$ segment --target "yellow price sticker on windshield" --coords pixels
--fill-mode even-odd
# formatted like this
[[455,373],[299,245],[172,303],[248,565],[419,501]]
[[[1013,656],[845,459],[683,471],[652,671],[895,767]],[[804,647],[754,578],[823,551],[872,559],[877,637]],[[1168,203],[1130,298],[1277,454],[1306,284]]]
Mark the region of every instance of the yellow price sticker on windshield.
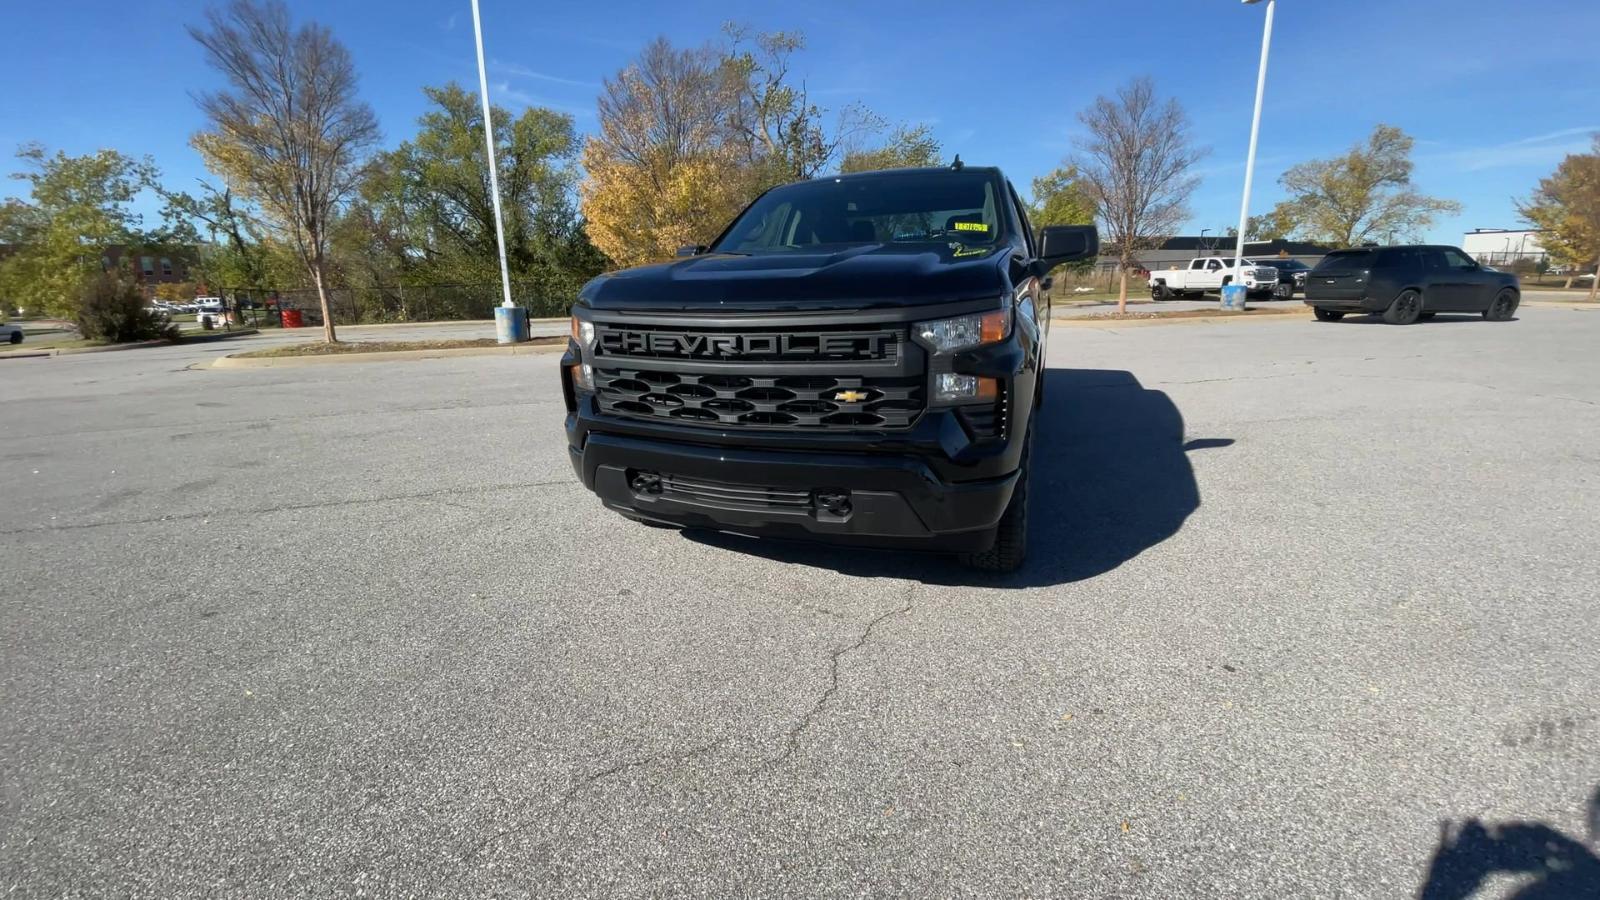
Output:
[[990,229],[986,223],[976,222],[957,222],[953,224],[955,230],[960,231],[986,232]]

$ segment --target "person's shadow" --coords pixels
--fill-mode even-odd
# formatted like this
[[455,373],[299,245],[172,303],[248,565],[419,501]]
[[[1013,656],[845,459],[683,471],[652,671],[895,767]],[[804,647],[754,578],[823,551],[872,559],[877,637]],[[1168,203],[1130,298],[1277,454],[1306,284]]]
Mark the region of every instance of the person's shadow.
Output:
[[1419,900],[1464,900],[1473,896],[1494,874],[1523,876],[1525,882],[1506,897],[1512,900],[1600,900],[1600,819],[1600,788],[1589,798],[1586,811],[1588,845],[1540,822],[1507,822],[1486,824],[1475,818],[1459,824],[1445,823],[1428,870],[1427,879],[1418,893]]
[[1164,391],[1145,389],[1131,373],[1119,370],[1048,369],[1032,454],[1028,558],[1022,570],[1009,576],[989,576],[961,566],[948,557],[887,551],[843,554],[824,546],[694,530],[683,532],[691,540],[789,563],[830,569],[856,575],[910,578],[931,583],[1025,587],[1077,581],[1109,571],[1176,533],[1201,501],[1187,452],[1232,445],[1231,438],[1207,438],[1185,442],[1183,417]]

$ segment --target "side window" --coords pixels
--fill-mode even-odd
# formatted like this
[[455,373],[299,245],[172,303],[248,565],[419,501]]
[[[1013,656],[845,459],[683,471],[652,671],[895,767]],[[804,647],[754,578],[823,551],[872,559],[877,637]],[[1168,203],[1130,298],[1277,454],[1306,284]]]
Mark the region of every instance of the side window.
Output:
[[1017,218],[1020,230],[1030,257],[1037,255],[1039,249],[1035,241],[1032,225],[1028,218],[1027,209],[1022,203],[1016,193],[1013,185],[1008,180],[1007,187],[1011,202]]
[[1476,268],[1476,264],[1462,253],[1452,248],[1446,248],[1441,252],[1445,263],[1451,270],[1470,270]]
[[1216,259],[1207,260],[1206,267],[1207,271],[1218,271],[1222,269],[1222,264]]
[[1205,261],[1201,259],[1196,259],[1191,262],[1190,267],[1191,270],[1203,270],[1205,266]]

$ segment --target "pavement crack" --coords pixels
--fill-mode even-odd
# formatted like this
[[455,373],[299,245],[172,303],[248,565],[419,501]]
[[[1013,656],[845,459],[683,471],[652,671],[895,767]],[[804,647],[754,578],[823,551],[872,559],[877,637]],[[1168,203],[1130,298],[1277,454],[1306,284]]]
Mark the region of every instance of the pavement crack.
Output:
[[826,686],[815,702],[796,722],[785,735],[784,749],[776,755],[768,758],[752,769],[746,770],[740,773],[747,775],[770,770],[784,763],[797,751],[801,737],[810,727],[840,689],[840,659],[863,648],[870,640],[875,629],[889,619],[909,614],[913,607],[913,597],[917,586],[916,582],[910,582],[906,593],[904,606],[891,610],[876,617],[868,622],[855,642],[835,649],[829,654],[829,674]]
[[[582,793],[595,784],[627,771],[663,763],[682,764],[713,752],[728,741],[725,736],[684,750],[667,750],[635,759],[622,761],[578,778],[564,791],[553,808],[539,815],[523,819],[484,838],[466,852],[461,859],[463,863],[470,863],[490,846],[510,836],[526,831],[572,803]],[[490,785],[494,795],[503,803],[510,803],[495,785]]]
[[211,510],[137,518],[58,525],[35,526],[22,528],[0,529],[0,536],[46,532],[80,530],[112,526],[138,525],[199,519],[262,515],[280,512],[330,508],[413,500],[431,500],[442,497],[463,494],[476,494],[562,485],[573,485],[577,483],[571,477],[553,480],[475,487],[456,487],[409,494],[283,504],[269,507],[239,510]]

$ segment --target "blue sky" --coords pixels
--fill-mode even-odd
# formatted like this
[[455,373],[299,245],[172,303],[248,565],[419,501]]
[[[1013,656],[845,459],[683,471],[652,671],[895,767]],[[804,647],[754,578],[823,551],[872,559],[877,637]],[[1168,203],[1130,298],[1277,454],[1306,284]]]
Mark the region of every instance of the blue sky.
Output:
[[[579,130],[592,130],[597,87],[658,33],[686,46],[715,38],[723,20],[735,17],[758,30],[800,30],[809,42],[795,67],[819,102],[835,108],[857,99],[893,121],[930,124],[947,149],[972,163],[1001,165],[1021,189],[1070,151],[1079,108],[1133,76],[1147,74],[1188,108],[1198,141],[1210,147],[1188,232],[1236,222],[1264,8],[1227,0],[1041,0],[1032,3],[876,2],[606,2],[554,4],[482,0],[493,98],[506,107],[540,104],[573,113]],[[1461,201],[1463,214],[1439,223],[1427,237],[1452,243],[1472,227],[1516,227],[1513,199],[1522,196],[1567,153],[1583,150],[1600,124],[1600,5],[1596,0],[1279,0],[1252,212],[1264,211],[1282,196],[1274,180],[1290,164],[1342,151],[1381,121],[1400,126],[1417,139],[1415,182],[1424,192]],[[8,15],[8,89],[0,94],[0,149],[31,139],[76,154],[104,146],[154,157],[170,185],[183,186],[206,174],[186,140],[201,124],[190,95],[217,82],[182,26],[200,19],[203,1],[75,0],[21,4]],[[409,136],[423,105],[420,86],[453,80],[476,85],[469,0],[422,2],[396,0],[293,1],[295,16],[315,15],[350,47],[389,144]],[[16,195],[22,184],[7,181],[0,193]]]

